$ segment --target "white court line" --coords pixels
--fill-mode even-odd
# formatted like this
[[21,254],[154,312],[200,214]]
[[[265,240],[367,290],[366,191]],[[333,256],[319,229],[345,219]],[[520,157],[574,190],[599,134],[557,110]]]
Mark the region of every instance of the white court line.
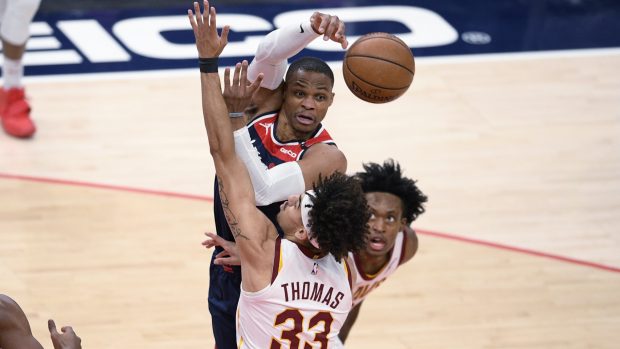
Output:
[[[426,57],[416,58],[416,63],[420,63],[424,65],[431,64],[448,64],[516,60],[525,60],[559,58],[588,57],[597,56],[620,55],[620,48],[598,48],[594,49],[585,49],[523,52],[461,55]],[[152,70],[139,71],[119,72],[83,73],[51,75],[24,77],[25,84],[37,83],[65,82],[130,79],[177,77],[185,76],[199,78],[198,67],[195,68]],[[333,69],[340,69],[342,61],[330,61],[329,64]],[[223,69],[220,69],[220,73],[223,73]]]

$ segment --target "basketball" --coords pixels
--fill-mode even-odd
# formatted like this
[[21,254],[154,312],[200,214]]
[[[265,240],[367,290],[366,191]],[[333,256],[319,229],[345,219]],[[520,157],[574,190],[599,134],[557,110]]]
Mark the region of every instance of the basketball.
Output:
[[412,82],[415,71],[414,57],[410,48],[400,38],[388,33],[378,32],[364,35],[348,48],[343,61],[343,73],[346,84],[353,94],[362,100],[372,103],[386,103],[394,100],[406,92]]

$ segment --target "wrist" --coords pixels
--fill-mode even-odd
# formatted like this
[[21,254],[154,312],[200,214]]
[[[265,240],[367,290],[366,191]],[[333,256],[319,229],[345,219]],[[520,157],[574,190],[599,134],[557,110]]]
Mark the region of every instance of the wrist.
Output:
[[303,30],[309,33],[320,35],[322,34],[318,32],[318,28],[314,28],[314,23],[311,21],[307,21],[309,22],[302,22],[300,25]]
[[199,58],[199,66],[201,73],[218,73],[219,62],[219,58],[217,57],[211,57],[207,58]]

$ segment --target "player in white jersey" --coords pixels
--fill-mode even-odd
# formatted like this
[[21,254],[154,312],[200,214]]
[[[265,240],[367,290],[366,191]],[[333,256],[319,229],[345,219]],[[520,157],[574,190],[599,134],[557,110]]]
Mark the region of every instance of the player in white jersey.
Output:
[[249,292],[242,290],[237,312],[237,336],[240,348],[304,348],[304,343],[314,344],[316,348],[332,348],[327,344],[337,339],[337,331],[344,323],[351,308],[352,299],[350,275],[346,261],[339,262],[330,254],[321,256],[302,246],[285,239],[278,239],[274,258],[273,283],[258,292]]
[[[396,271],[399,266],[413,258],[418,248],[418,242],[416,234],[409,226],[424,210],[423,205],[428,199],[418,188],[415,181],[403,176],[400,166],[392,160],[387,160],[383,164],[369,163],[364,165],[364,171],[358,173],[354,176],[360,181],[371,212],[369,223],[370,230],[369,241],[365,249],[356,253],[349,253],[349,261],[353,282],[353,307],[338,337],[344,342],[359,313],[362,303],[368,295]],[[239,264],[238,251],[235,245],[211,233],[206,234],[211,238],[202,243],[207,247],[218,245],[225,249],[227,253],[215,258],[215,264]],[[344,348],[343,344],[337,340],[333,345],[333,349]]]
[[2,126],[9,135],[20,138],[29,138],[35,133],[35,126],[30,117],[30,107],[26,99],[22,80],[24,73],[24,68],[22,60],[27,42],[30,36],[29,29],[30,24],[40,4],[40,0],[0,0],[0,36],[2,40],[3,59],[2,68],[3,85],[0,89],[0,118]]
[[364,165],[364,171],[356,173],[355,177],[359,179],[366,196],[371,213],[369,224],[370,230],[369,241],[365,250],[355,253],[349,253],[349,259],[355,282],[353,288],[354,306],[345,324],[341,330],[339,337],[344,343],[359,313],[362,303],[368,295],[372,291],[382,284],[399,266],[408,261],[415,255],[418,247],[418,241],[415,233],[409,226],[424,210],[423,204],[427,201],[427,197],[418,189],[415,181],[403,176],[400,165],[391,160],[387,160],[383,164],[369,163]]
[[[238,329],[239,347],[262,349],[269,347],[299,349],[307,346],[327,349],[335,339],[351,305],[350,291],[346,284],[349,277],[343,260],[349,252],[364,248],[367,234],[368,207],[358,181],[339,172],[318,181],[311,191],[291,197],[282,204],[274,225],[256,206],[252,183],[244,164],[235,152],[232,127],[222,93],[217,67],[217,58],[227,43],[228,26],[223,27],[221,36],[217,33],[215,9],[205,1],[203,14],[198,3],[188,13],[200,59],[203,114],[211,153],[215,166],[222,207],[238,247],[241,262],[242,284],[242,295],[239,308]],[[317,292],[321,292],[321,302],[305,299],[304,286],[318,300]],[[271,316],[272,322],[259,322],[254,320],[261,312],[265,318]],[[309,263],[313,266],[305,273],[291,270],[295,265],[304,270]],[[248,89],[257,89],[262,79],[260,75]],[[322,79],[317,74],[310,79]],[[278,230],[285,237],[279,238]],[[282,319],[281,325],[273,325]]]

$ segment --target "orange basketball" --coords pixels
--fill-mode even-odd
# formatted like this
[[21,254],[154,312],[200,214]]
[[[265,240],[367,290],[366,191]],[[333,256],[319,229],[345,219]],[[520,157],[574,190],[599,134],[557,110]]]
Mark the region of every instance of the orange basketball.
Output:
[[402,95],[409,87],[413,80],[415,69],[414,57],[410,48],[400,39],[394,35],[382,32],[365,34],[347,49],[343,63],[343,73],[346,84],[353,94],[365,101],[373,103],[386,103],[392,101]]

